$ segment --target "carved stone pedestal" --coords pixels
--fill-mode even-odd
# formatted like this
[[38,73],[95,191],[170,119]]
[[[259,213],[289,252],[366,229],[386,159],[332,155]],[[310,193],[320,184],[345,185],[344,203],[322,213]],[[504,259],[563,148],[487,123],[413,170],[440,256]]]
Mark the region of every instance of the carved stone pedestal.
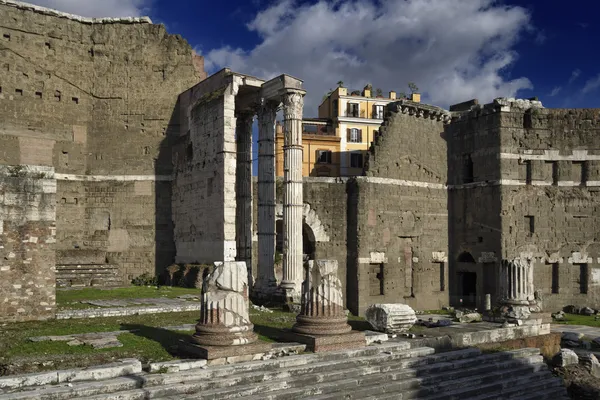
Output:
[[211,349],[222,357],[225,352],[234,354],[244,352],[241,348],[253,344],[259,338],[253,331],[253,326],[249,318],[248,277],[245,262],[216,262],[212,272],[205,271],[203,278],[202,299],[200,321],[195,327],[196,331],[188,343],[182,346],[182,351],[204,358],[211,359]]
[[347,318],[343,302],[341,283],[337,275],[338,263],[334,260],[318,260],[314,262],[309,260],[305,269],[305,280],[302,285],[301,310],[291,331],[285,331],[281,338],[288,340],[292,340],[307,344],[309,349],[316,352],[359,347],[365,346],[366,340],[363,332],[353,332],[351,327],[347,322]]

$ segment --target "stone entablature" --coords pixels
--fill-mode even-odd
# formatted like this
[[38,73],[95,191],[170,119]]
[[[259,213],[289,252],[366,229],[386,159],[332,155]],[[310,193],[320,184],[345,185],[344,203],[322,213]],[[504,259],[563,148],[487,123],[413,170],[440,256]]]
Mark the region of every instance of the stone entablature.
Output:
[[452,112],[452,122],[466,121],[472,118],[475,118],[499,112],[523,112],[535,109],[539,110],[544,108],[541,101],[524,99],[506,98],[495,98],[493,102],[485,105],[477,104],[472,105],[469,110]]
[[412,116],[419,118],[430,119],[444,122],[445,123],[450,123],[451,119],[451,115],[448,111],[438,107],[406,100],[400,100],[400,101],[392,103],[388,105],[388,112],[395,112]]

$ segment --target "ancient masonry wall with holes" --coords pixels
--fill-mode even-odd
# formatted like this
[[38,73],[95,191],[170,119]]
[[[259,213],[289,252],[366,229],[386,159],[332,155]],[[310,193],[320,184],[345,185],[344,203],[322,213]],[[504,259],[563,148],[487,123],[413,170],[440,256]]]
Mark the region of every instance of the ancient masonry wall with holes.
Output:
[[171,215],[171,133],[178,132],[176,107],[179,94],[206,77],[201,57],[195,56],[189,44],[178,35],[168,35],[163,25],[154,25],[147,18],[90,20],[16,2],[0,0],[0,164],[54,167],[56,182],[56,258],[58,285],[122,284],[145,272],[153,274],[168,265],[174,254]]
[[21,321],[31,319],[43,319],[52,317],[55,309],[55,252],[54,248],[56,241],[56,184],[53,167],[29,167],[0,165],[0,321]]
[[468,111],[451,124],[448,131],[450,161],[449,165],[450,205],[450,258],[461,261],[455,267],[467,271],[471,268],[482,274],[481,285],[490,285],[478,288],[478,293],[494,293],[494,282],[486,277],[493,275],[501,259],[523,258],[531,261],[534,266],[534,283],[545,309],[552,312],[570,304],[600,308],[600,134],[600,111],[596,109],[569,110],[540,108],[537,102],[503,100]]

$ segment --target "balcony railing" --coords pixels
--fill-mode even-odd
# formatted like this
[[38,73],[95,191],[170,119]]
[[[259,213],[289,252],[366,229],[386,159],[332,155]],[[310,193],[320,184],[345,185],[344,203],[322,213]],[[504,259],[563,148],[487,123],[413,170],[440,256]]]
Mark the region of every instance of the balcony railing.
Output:
[[367,116],[366,112],[364,110],[355,112],[350,110],[349,110],[342,114],[343,117],[357,118],[368,119],[377,119],[382,120],[384,116],[384,112],[376,113],[378,112],[373,112],[371,116]]

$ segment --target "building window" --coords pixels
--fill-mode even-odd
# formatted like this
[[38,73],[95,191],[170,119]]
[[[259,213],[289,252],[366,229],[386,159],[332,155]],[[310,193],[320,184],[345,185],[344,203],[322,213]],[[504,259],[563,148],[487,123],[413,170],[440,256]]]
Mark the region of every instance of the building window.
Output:
[[352,128],[348,130],[348,142],[353,143],[362,143],[362,129]]
[[559,178],[558,163],[555,161],[546,161],[546,164],[549,164],[551,168],[551,171],[552,185],[557,186],[558,184]]
[[558,263],[554,263],[550,266],[552,266],[552,293],[554,294],[558,294],[559,292],[559,265]]
[[533,176],[532,164],[531,160],[525,160],[524,162],[526,170],[525,176],[526,184],[526,185],[530,185],[532,184]]
[[332,163],[332,153],[331,151],[323,150],[318,150],[317,153],[317,163],[321,163],[330,164]]
[[583,294],[587,294],[588,292],[588,264],[580,264],[579,267],[580,271],[579,272],[580,293]]
[[532,237],[535,232],[535,221],[534,216],[525,216],[525,228],[527,232],[528,236],[528,237]]
[[472,183],[474,180],[474,173],[473,162],[470,155],[466,155],[464,156],[463,165],[463,183]]
[[377,296],[384,295],[384,263],[380,264],[371,264],[369,273],[370,277],[370,283],[369,292],[370,296]]
[[351,168],[362,168],[363,166],[363,154],[361,153],[351,153],[350,158],[350,164]]
[[383,119],[384,117],[384,106],[382,105],[375,105],[374,107],[373,114],[373,118],[376,119]]
[[439,266],[439,275],[440,291],[445,291],[445,263],[441,262],[442,263],[437,263]]
[[349,103],[348,106],[348,111],[347,116],[350,117],[358,118],[359,116],[359,104],[357,103]]
[[586,161],[582,161],[580,162],[573,162],[573,180],[577,183],[582,186],[586,186],[588,171],[588,166]]

